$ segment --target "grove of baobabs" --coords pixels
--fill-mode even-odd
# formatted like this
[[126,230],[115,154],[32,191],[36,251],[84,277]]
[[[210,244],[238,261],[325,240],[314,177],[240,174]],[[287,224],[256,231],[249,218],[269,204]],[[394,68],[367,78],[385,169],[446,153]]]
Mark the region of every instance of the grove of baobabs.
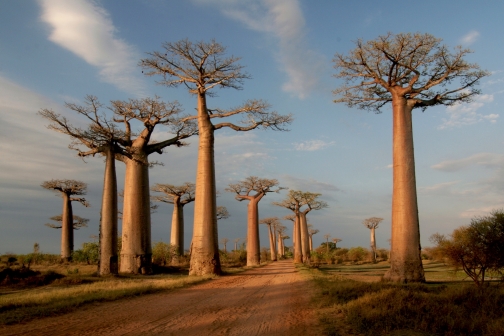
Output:
[[[228,248],[229,239],[218,235],[218,221],[230,216],[227,208],[219,205],[215,160],[216,132],[225,129],[239,132],[278,131],[278,138],[296,121],[292,114],[276,112],[266,100],[250,99],[230,109],[214,106],[213,97],[231,95],[233,90],[245,89],[245,82],[251,78],[240,58],[232,55],[216,40],[195,41],[188,39],[166,42],[137,62],[143,74],[168,90],[184,87],[197,104],[194,113],[185,113],[179,101],[164,101],[158,96],[103,102],[99,97],[85,93],[82,105],[67,101],[63,115],[41,105],[38,115],[49,129],[67,135],[70,149],[84,160],[104,160],[103,188],[97,242],[84,244],[81,250],[74,249],[74,231],[88,224],[88,220],[74,214],[74,205],[88,207],[86,181],[55,178],[40,182],[42,186],[63,198],[62,214],[51,218],[56,224],[45,224],[61,231],[61,255],[50,257],[39,252],[38,243],[30,255],[3,256],[0,282],[7,290],[0,293],[0,334],[130,334],[189,335],[197,334],[292,335],[399,335],[401,330],[421,335],[504,335],[502,272],[504,268],[504,212],[496,209],[447,235],[435,234],[430,239],[436,247],[421,249],[412,114],[439,105],[469,104],[480,93],[479,82],[491,73],[468,61],[469,48],[445,46],[441,39],[427,33],[388,33],[368,41],[357,39],[353,50],[335,54],[332,63],[335,77],[344,83],[333,88],[334,103],[368,111],[392,114],[392,186],[390,250],[377,249],[375,232],[383,218],[363,218],[359,230],[370,229],[370,249],[337,247],[344,237],[333,237],[309,223],[309,213],[330,207],[319,192],[293,189],[274,176],[250,176],[225,186],[223,192],[235,195],[236,207],[247,205],[247,218],[242,220],[246,240],[234,239],[234,248]],[[197,138],[197,167],[194,181],[170,181],[170,170],[164,173],[171,184],[149,183],[149,169],[163,170],[154,158],[170,146],[186,150],[188,138]],[[170,242],[153,244],[150,213],[164,202],[173,206]],[[278,209],[278,217],[260,217],[260,205],[270,193],[280,193],[284,200],[272,202]],[[124,191],[119,190],[115,165],[118,160],[125,165]],[[170,130],[166,139],[153,141],[153,132],[162,125]],[[194,202],[193,223],[184,221],[184,205]],[[261,248],[260,227],[268,230],[268,248]],[[318,233],[325,235],[323,244],[314,247],[312,236]],[[192,226],[191,246],[184,246],[186,227]],[[67,271],[58,275],[57,267]],[[292,238],[291,247],[284,243]]]

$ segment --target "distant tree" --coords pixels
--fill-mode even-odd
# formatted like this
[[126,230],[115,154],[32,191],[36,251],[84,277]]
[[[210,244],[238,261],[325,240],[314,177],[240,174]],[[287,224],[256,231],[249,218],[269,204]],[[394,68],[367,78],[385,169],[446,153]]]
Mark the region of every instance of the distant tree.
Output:
[[308,213],[313,210],[320,210],[328,207],[327,203],[318,199],[321,195],[320,193],[302,192],[300,195],[301,205],[306,207],[300,211],[300,224],[302,248],[303,262],[309,263],[311,254],[310,241],[310,237],[308,229],[307,216]]
[[[72,226],[74,230],[77,230],[83,227],[87,227],[87,222],[88,224],[89,220],[76,215],[73,215],[73,224]],[[46,223],[45,225],[51,228],[57,229],[61,229],[62,227],[63,216],[62,215],[59,215],[49,218],[53,221],[58,223],[60,224]]]
[[[465,62],[464,57],[471,51],[458,46],[452,54],[445,45],[441,45],[441,40],[429,34],[388,34],[367,42],[360,40],[356,42],[357,47],[347,55],[336,54],[334,59],[335,67],[339,72],[334,77],[345,79],[345,84],[333,92],[338,96],[336,103],[343,102],[349,106],[379,112],[388,103],[392,103],[393,123],[393,177],[391,266],[384,278],[388,280],[402,282],[425,282],[420,252],[420,241],[412,129],[412,109],[419,108],[423,110],[430,106],[445,105],[467,102],[481,92],[474,87],[489,73],[480,69],[478,65]],[[453,85],[457,81],[461,81],[458,86]]]
[[50,180],[42,183],[41,186],[46,189],[54,191],[63,198],[63,209],[61,217],[61,227],[62,231],[61,246],[61,259],[64,261],[71,261],[74,247],[73,231],[74,229],[72,202],[78,202],[86,207],[90,207],[85,198],[71,196],[78,196],[85,195],[87,191],[87,184],[83,182],[75,180]]
[[185,205],[195,201],[195,184],[193,183],[187,182],[182,185],[178,186],[167,184],[156,184],[150,189],[153,191],[163,193],[163,195],[153,196],[151,198],[155,201],[173,204],[173,208],[170,244],[174,250],[172,263],[177,263],[179,256],[183,255],[184,251],[184,214],[183,209]]
[[269,218],[264,218],[259,221],[259,224],[265,224],[268,228],[269,239],[270,245],[270,257],[272,261],[276,261],[277,259],[277,252],[275,239],[273,229],[274,231],[274,226],[279,224],[279,218],[277,217],[267,217]]
[[[291,210],[294,212],[293,214],[284,216],[283,219],[291,221],[293,224],[293,228],[292,233],[293,231],[292,244],[293,242],[292,250],[294,257],[296,254],[296,238],[299,232],[298,228],[299,224],[299,213],[297,216],[293,206],[289,206],[291,207],[286,208]],[[302,261],[302,257],[301,246],[299,246],[299,257]],[[301,241],[299,237],[298,242]]]
[[285,216],[284,219],[293,221],[293,235],[294,263],[303,263],[302,246],[301,241],[300,218],[301,196],[300,198],[301,191],[289,190],[288,194],[284,200],[280,202],[272,202],[273,205],[285,208],[290,210],[294,213],[290,216]]
[[229,241],[229,239],[227,238],[222,238],[221,241],[222,245],[223,243],[224,249],[224,253],[227,253],[227,244]]
[[279,182],[275,179],[265,179],[254,176],[250,176],[239,182],[234,184],[230,184],[226,191],[232,192],[236,194],[235,197],[238,201],[248,200],[247,239],[247,266],[253,266],[260,265],[260,251],[259,228],[259,215],[258,204],[263,197],[268,193],[273,192],[278,192],[284,188],[278,186]]
[[431,241],[436,244],[436,254],[447,259],[450,264],[462,268],[467,275],[479,286],[484,285],[486,273],[490,271],[502,274],[504,267],[504,209],[491,211],[490,215],[474,218],[469,226],[463,226],[453,231],[450,237],[446,237],[440,234],[435,234],[431,236]]
[[242,238],[235,238],[234,241],[234,251],[237,251],[238,249],[238,244],[241,239]]
[[287,239],[285,235],[286,228],[287,227],[280,224],[279,224],[275,226],[276,231],[277,243],[277,253],[279,257],[284,257],[285,255],[284,239]]
[[309,241],[310,251],[313,251],[313,238],[312,238],[314,234],[318,234],[316,233],[321,232],[317,229],[309,228],[308,231],[309,232],[309,236],[310,240]]
[[326,254],[329,255],[329,238],[332,236],[329,234],[324,234],[324,238],[326,239]]
[[216,218],[217,220],[226,219],[230,217],[230,215],[226,207],[224,206],[217,206],[216,211]]
[[383,221],[383,218],[373,217],[365,219],[362,223],[367,227],[367,228],[371,230],[370,237],[370,245],[372,252],[372,262],[376,264],[376,246],[375,233],[375,229],[378,228],[380,222]]
[[337,243],[343,240],[339,238],[332,238],[332,240],[334,244],[334,248],[337,249]]

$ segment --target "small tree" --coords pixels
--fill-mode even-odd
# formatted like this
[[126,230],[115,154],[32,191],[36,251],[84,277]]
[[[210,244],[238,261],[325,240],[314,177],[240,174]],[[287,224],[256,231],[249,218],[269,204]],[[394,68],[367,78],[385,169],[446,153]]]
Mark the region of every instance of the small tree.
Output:
[[[388,103],[392,103],[393,125],[393,174],[391,266],[384,279],[401,282],[425,282],[420,252],[420,238],[413,143],[412,112],[416,107],[424,110],[430,106],[469,102],[476,95],[480,93],[475,87],[488,72],[480,70],[479,65],[467,63],[463,58],[471,51],[458,46],[452,54],[445,45],[441,45],[441,40],[429,34],[388,34],[367,42],[358,39],[356,48],[347,55],[335,54],[335,67],[339,72],[334,76],[345,80],[345,84],[333,92],[339,97],[334,102],[343,102],[349,106],[379,112]],[[461,82],[458,86],[452,85],[456,80]]]
[[224,249],[224,253],[227,253],[227,244],[229,241],[229,239],[227,238],[223,238],[220,240],[223,245]]
[[329,238],[332,236],[329,234],[324,234],[324,238],[326,239],[326,256],[329,256]]
[[319,233],[317,232],[321,232],[317,229],[309,228],[308,230],[309,234],[310,242],[309,240],[310,244],[310,251],[313,251],[313,235]]
[[42,183],[41,186],[46,189],[54,191],[63,198],[63,211],[61,217],[61,227],[62,231],[61,244],[61,259],[64,261],[71,261],[74,247],[73,231],[74,229],[74,219],[72,207],[72,202],[78,202],[89,208],[89,203],[83,198],[71,196],[76,196],[85,195],[87,191],[87,184],[83,182],[75,180],[50,180]]
[[380,222],[383,221],[383,218],[373,217],[366,219],[362,222],[367,228],[371,230],[370,237],[370,244],[372,256],[372,262],[376,264],[376,246],[375,233],[375,229],[378,228]]
[[332,240],[334,244],[334,248],[337,249],[337,243],[343,240],[339,238],[332,238]]
[[462,268],[467,275],[479,286],[483,285],[485,281],[485,276],[488,271],[502,273],[504,269],[504,210],[495,210],[489,214],[491,215],[474,218],[469,226],[464,226],[454,230],[449,238],[439,234],[435,234],[431,237],[431,241],[437,244],[435,253],[439,256],[446,258],[453,266]]
[[170,244],[175,251],[172,262],[178,262],[178,257],[184,254],[184,214],[183,209],[185,205],[195,201],[195,184],[193,183],[187,182],[182,185],[178,186],[167,184],[157,184],[150,189],[153,191],[162,193],[165,195],[158,196],[154,196],[151,198],[155,201],[173,204],[173,210],[172,219]]
[[258,204],[263,197],[268,193],[273,192],[278,192],[284,188],[278,187],[278,181],[275,179],[263,179],[255,176],[251,176],[246,178],[246,179],[235,184],[230,184],[226,191],[232,192],[236,193],[235,198],[239,201],[248,200],[247,240],[247,266],[253,266],[260,265],[260,251],[259,228],[259,217]]

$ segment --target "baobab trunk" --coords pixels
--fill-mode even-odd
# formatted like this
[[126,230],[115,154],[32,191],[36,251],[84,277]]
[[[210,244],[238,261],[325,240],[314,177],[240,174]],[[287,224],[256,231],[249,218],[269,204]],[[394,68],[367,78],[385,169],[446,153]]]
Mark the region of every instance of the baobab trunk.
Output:
[[309,263],[310,261],[309,237],[308,229],[307,225],[306,214],[305,212],[300,212],[299,218],[300,220],[300,226],[299,224],[301,243],[301,247],[302,259],[303,263]]
[[148,167],[147,155],[142,155],[138,154],[134,160],[126,160],[126,165],[123,215],[122,236],[122,245],[120,269],[120,273],[148,274],[152,273],[151,225],[150,212],[150,201]]
[[375,232],[375,227],[371,227],[370,232],[370,245],[372,252],[372,262],[375,263],[376,263],[376,249]]
[[62,219],[61,256],[61,261],[67,262],[72,260],[73,244],[73,214],[70,196],[66,193],[62,193],[63,202]]
[[190,270],[189,275],[221,274],[221,269],[218,246],[218,240],[216,210],[215,164],[214,163],[214,127],[211,122],[207,111],[205,93],[198,93],[198,119],[199,141],[198,158],[195,193],[194,225],[191,252]]
[[312,235],[309,235],[309,244],[310,254],[311,252],[312,250],[313,252],[313,244]]
[[105,153],[106,159],[101,212],[100,233],[99,239],[100,241],[100,256],[98,269],[99,275],[118,274],[117,238],[118,234],[118,209],[117,205],[118,201],[116,172],[115,161],[115,153],[109,147]]
[[247,266],[255,266],[260,265],[260,251],[259,232],[258,217],[259,219],[258,208],[258,203],[261,197],[249,199],[248,208],[248,213],[247,236]]
[[176,196],[173,200],[174,210],[173,208],[171,231],[171,236],[170,243],[174,248],[175,252],[172,258],[172,263],[179,264],[179,258],[184,252],[184,225],[183,206],[180,202],[180,197]]
[[279,257],[283,257],[284,256],[282,244],[283,240],[281,236],[282,236],[281,233],[278,233],[277,236],[277,254]]
[[294,235],[295,239],[294,248],[294,263],[302,263],[302,251],[300,227],[300,222],[301,222],[299,214],[296,214],[294,224]]
[[424,282],[425,280],[421,257],[420,237],[415,173],[412,121],[412,106],[408,106],[405,98],[395,96],[393,100],[393,188],[392,211],[392,229],[390,269],[385,275],[383,279],[399,282]]
[[269,238],[270,244],[270,256],[272,261],[276,261],[277,259],[277,255],[276,251],[275,240],[272,230],[271,225],[268,225]]

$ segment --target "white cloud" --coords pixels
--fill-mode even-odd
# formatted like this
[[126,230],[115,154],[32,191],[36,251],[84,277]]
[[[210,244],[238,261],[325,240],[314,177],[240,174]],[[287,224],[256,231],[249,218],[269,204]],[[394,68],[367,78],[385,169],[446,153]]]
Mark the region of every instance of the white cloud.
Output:
[[496,123],[499,116],[498,114],[488,114],[486,115],[476,112],[486,104],[493,102],[494,96],[490,94],[476,96],[473,102],[469,103],[461,103],[446,107],[447,114],[449,115],[449,119],[443,118],[443,123],[438,128],[439,130],[470,125],[486,120],[492,123]]
[[472,165],[476,165],[481,166],[492,168],[501,167],[504,163],[504,154],[486,153],[479,153],[473,155],[466,158],[455,160],[447,160],[431,166],[431,168],[447,172],[453,172],[461,170],[468,167]]
[[289,175],[282,176],[281,185],[290,189],[294,190],[298,190],[316,192],[321,192],[325,191],[332,192],[340,191],[342,190],[332,184],[321,182],[311,178],[307,179],[299,178]]
[[314,151],[319,150],[332,145],[335,143],[334,141],[330,142],[326,142],[322,140],[309,140],[304,142],[298,143],[294,143],[294,146],[296,150],[303,151]]
[[473,43],[479,38],[480,34],[478,31],[473,31],[475,30],[471,31],[467,34],[462,37],[461,39],[461,43],[467,45],[469,45]]
[[142,76],[135,74],[138,72],[137,63],[140,57],[139,53],[134,48],[115,36],[117,31],[108,13],[95,2],[83,0],[38,0],[42,8],[41,20],[49,25],[52,30],[49,36],[49,40],[70,51],[90,64],[100,69],[100,76],[103,81],[114,85],[122,90],[139,96],[143,94]]
[[210,0],[192,0],[198,3],[213,4],[220,5],[223,14],[244,24],[247,28],[264,33],[278,40],[278,61],[289,78],[282,87],[285,92],[291,93],[302,99],[308,96],[319,84],[319,80],[323,75],[325,61],[322,56],[310,50],[304,36],[305,20],[298,0],[272,0],[250,1]]
[[502,202],[501,204],[497,204],[490,206],[484,206],[480,207],[470,208],[462,212],[459,216],[462,218],[472,218],[476,217],[489,215],[491,211],[504,208],[504,204]]

